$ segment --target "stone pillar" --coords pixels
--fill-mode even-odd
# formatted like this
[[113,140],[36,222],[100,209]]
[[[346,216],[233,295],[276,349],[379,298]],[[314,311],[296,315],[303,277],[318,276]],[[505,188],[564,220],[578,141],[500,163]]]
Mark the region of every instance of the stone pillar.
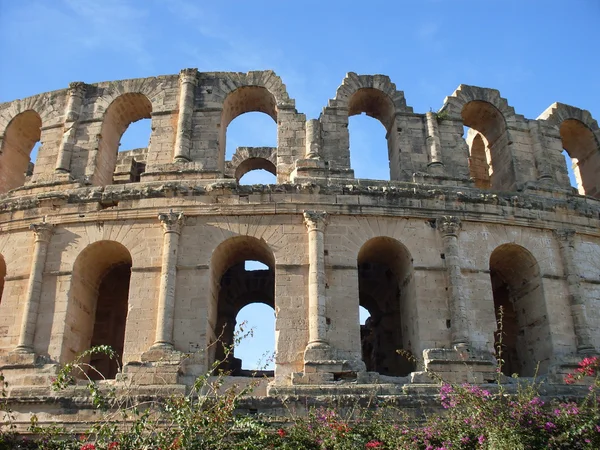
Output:
[[544,154],[544,148],[546,147],[542,133],[540,128],[541,126],[539,122],[534,120],[528,122],[533,149],[535,164],[538,173],[537,180],[544,182],[552,182],[553,180],[550,169],[548,165],[547,159]]
[[184,69],[180,72],[179,79],[180,86],[179,99],[179,111],[175,144],[174,149],[174,162],[187,162],[191,160],[190,154],[192,125],[192,118],[194,107],[195,90],[198,80],[197,81],[198,70],[194,68],[190,69]]
[[320,159],[321,157],[322,142],[321,129],[321,125],[318,119],[311,119],[306,122],[306,152],[305,157],[308,159]]
[[591,337],[585,302],[580,290],[580,280],[574,257],[575,247],[574,239],[575,235],[575,230],[569,229],[561,229],[554,232],[558,240],[563,267],[563,269],[567,283],[569,303],[572,315],[577,344],[577,352],[583,354],[595,352]]
[[176,268],[179,240],[184,221],[184,214],[171,211],[167,213],[162,213],[158,215],[164,231],[162,262],[156,325],[155,341],[153,347],[162,347],[173,348],[173,333],[175,300]]
[[432,112],[426,112],[427,133],[428,131],[427,140],[427,145],[429,149],[429,160],[428,167],[432,173],[440,173],[443,169],[441,141],[439,135],[437,116]]
[[53,225],[44,222],[31,225],[30,228],[35,235],[33,254],[25,302],[20,331],[18,344],[14,351],[17,353],[33,353],[33,342],[37,320],[41,293],[43,273],[45,264],[48,246],[53,230]]
[[462,277],[460,265],[458,238],[458,233],[461,227],[461,222],[458,217],[450,216],[444,216],[436,219],[436,226],[442,236],[443,241],[446,266],[448,277],[448,286],[451,320],[451,338],[453,346],[466,346],[470,345],[470,336],[467,315],[467,305],[461,289]]
[[324,232],[327,222],[327,213],[323,211],[304,211],[304,221],[307,227],[308,231],[309,275],[309,288],[308,292],[309,298],[309,316],[308,320],[309,326],[309,341],[305,351],[305,360],[310,359],[321,359],[326,358],[329,347],[326,337],[326,303],[325,280],[324,241]]
[[76,140],[76,130],[85,93],[85,83],[81,82],[73,82],[69,84],[69,94],[65,111],[64,134],[59,148],[57,160],[55,168],[55,173],[66,173],[70,172],[70,168],[71,158],[73,150],[73,146]]

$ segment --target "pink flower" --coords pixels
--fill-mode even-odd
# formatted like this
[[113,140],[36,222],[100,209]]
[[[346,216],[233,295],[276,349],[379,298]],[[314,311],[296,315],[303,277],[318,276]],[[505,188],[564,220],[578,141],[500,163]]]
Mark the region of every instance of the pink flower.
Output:
[[79,449],[82,450],[96,450],[96,446],[94,444],[90,443],[86,444],[85,444]]
[[366,444],[366,448],[370,449],[375,448],[381,448],[383,445],[383,443],[379,441],[373,440],[371,441],[370,441]]

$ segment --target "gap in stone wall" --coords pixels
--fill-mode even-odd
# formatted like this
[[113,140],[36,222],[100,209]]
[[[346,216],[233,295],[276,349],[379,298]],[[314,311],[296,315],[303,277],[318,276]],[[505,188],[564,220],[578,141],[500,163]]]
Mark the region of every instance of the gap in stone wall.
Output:
[[390,166],[388,150],[388,144],[386,138],[386,129],[380,121],[363,113],[349,117],[349,123],[348,127],[349,135],[349,145],[351,168],[354,170],[355,178],[359,178],[379,180],[390,180]]

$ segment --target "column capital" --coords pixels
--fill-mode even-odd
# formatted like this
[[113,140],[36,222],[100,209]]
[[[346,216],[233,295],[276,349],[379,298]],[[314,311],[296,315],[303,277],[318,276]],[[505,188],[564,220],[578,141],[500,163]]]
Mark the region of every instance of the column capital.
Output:
[[196,86],[198,79],[197,81],[198,69],[196,68],[185,68],[180,71],[179,77],[179,81],[181,84],[186,83],[192,83]]
[[159,213],[158,218],[162,225],[164,233],[173,233],[180,234],[182,228],[184,224],[185,218],[183,212],[173,212],[173,209],[168,212],[164,213]]
[[34,234],[35,238],[35,242],[49,242],[55,225],[44,222],[39,222],[41,223],[36,223],[30,224],[29,228]]
[[303,213],[305,224],[310,232],[314,230],[323,232],[328,222],[328,216],[327,212],[323,211],[305,210]]
[[436,218],[436,227],[440,232],[444,236],[457,236],[459,230],[461,229],[462,225],[460,218],[453,216],[444,216]]
[[77,81],[69,83],[69,94],[72,95],[83,96],[85,92],[86,88],[86,83],[80,81]]
[[574,229],[568,229],[564,228],[566,229],[557,229],[552,231],[555,235],[560,241],[571,242],[575,236],[576,232]]

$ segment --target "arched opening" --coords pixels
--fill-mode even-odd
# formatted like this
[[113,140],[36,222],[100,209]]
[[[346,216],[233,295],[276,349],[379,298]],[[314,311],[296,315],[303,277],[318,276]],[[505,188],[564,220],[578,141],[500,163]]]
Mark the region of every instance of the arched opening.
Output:
[[578,191],[579,191],[579,187],[575,171],[577,167],[577,160],[573,160],[569,155],[567,151],[563,149],[562,154],[565,160],[565,163],[567,167],[567,172],[569,179],[571,187]]
[[390,155],[394,146],[395,134],[390,132],[393,128],[395,107],[391,99],[380,90],[371,88],[363,88],[358,90],[350,97],[348,105],[348,121],[350,158],[351,164],[357,178],[362,178],[382,180],[390,180]]
[[242,185],[261,184],[276,184],[276,166],[269,160],[262,158],[248,158],[240,163],[235,172],[235,176],[238,183]]
[[100,241],[89,245],[81,252],[74,263],[69,296],[65,334],[64,360],[71,360],[79,353],[93,346],[110,345],[118,355],[118,360],[111,360],[105,355],[94,355],[89,362],[96,370],[90,369],[88,375],[91,379],[114,378],[122,362],[128,305],[129,287],[132,262],[130,253],[122,244],[112,241]]
[[266,371],[270,371],[269,376],[274,369],[275,325],[275,313],[273,308],[269,305],[257,302],[249,304],[240,309],[236,317],[235,324],[238,328],[236,332],[237,336],[240,336],[240,341],[235,345],[234,352],[234,359],[240,361],[240,375],[252,375],[258,371],[264,374]]
[[[249,236],[238,236],[221,243],[214,251],[211,261],[211,274],[213,283],[211,309],[209,323],[214,324],[213,341],[218,341],[215,347],[214,361],[220,361],[219,367],[234,376],[242,376],[256,374],[272,376],[273,370],[252,371],[248,372],[241,362],[255,363],[250,355],[241,358],[236,346],[236,325],[240,323],[239,318],[240,311],[247,306],[259,303],[267,306],[273,311],[275,307],[275,263],[273,255],[265,242]],[[269,330],[274,333],[269,314],[263,314],[255,321],[255,332],[261,335]],[[263,346],[264,351],[270,350]]]
[[0,304],[2,300],[3,289],[4,291],[4,285],[6,274],[6,264],[4,259],[2,255],[0,255]]
[[26,177],[32,174],[34,165],[30,158],[32,151],[41,138],[41,130],[42,122],[38,113],[32,110],[28,110],[19,114],[12,119],[6,129],[0,151],[0,193],[6,192],[21,186],[25,183]]
[[[522,377],[534,376],[539,362],[539,373],[545,373],[552,353],[551,338],[539,265],[531,253],[521,246],[514,244],[502,244],[493,251],[490,258],[490,275],[497,323],[502,325],[502,334],[495,332],[495,349],[502,348],[503,372],[507,377],[515,373]],[[501,306],[503,311],[500,315]]]
[[[508,135],[505,120],[501,112],[491,104],[484,101],[474,100],[464,105],[461,115],[465,126],[471,128],[481,135],[481,141],[477,139],[468,140],[470,155],[476,165],[471,164],[471,177],[480,183],[484,183],[489,178],[489,187],[496,189],[509,190],[514,190],[516,179],[512,157],[510,153]],[[487,178],[481,174],[483,163],[482,152],[485,153],[488,172]],[[483,152],[481,148],[482,141],[485,145]]]
[[584,124],[578,120],[574,119],[567,119],[561,123],[559,130],[564,148],[571,160],[573,170],[576,180],[576,184],[580,194],[598,198],[600,198],[600,146],[593,132]]
[[250,112],[242,113],[230,122],[227,129],[225,160],[231,160],[236,151],[240,147],[277,147],[277,125],[271,116],[262,112],[254,112]]
[[[123,134],[131,124],[142,119],[150,119],[152,112],[152,104],[146,96],[140,93],[127,93],[116,98],[110,105],[106,111],[102,125],[98,147],[98,152],[95,163],[95,169],[92,181],[94,185],[108,185],[113,183],[113,176],[118,161],[121,162],[127,155],[120,155],[119,150]],[[143,133],[135,127],[132,136],[128,136],[128,142],[133,143],[131,139],[135,139],[138,144]],[[141,167],[135,167],[134,173],[140,172]],[[117,172],[120,175],[124,173],[120,166]],[[150,146],[150,142],[146,141],[146,148]]]
[[394,239],[386,237],[376,237],[366,242],[358,253],[359,303],[369,314],[361,328],[361,341],[363,360],[368,370],[391,376],[405,376],[414,370],[414,365],[406,356],[399,354],[398,350],[411,352],[410,334],[408,326],[415,295],[412,261],[410,254],[404,245]]
[[490,182],[490,169],[489,160],[490,156],[487,151],[488,147],[484,137],[479,133],[470,128],[466,139],[470,149],[469,165],[470,175],[474,180],[476,188],[485,189],[489,189],[491,185]]
[[[219,142],[219,168],[223,170],[225,159],[230,159],[241,144],[247,146],[248,142],[258,143],[260,147],[277,147],[277,107],[275,98],[266,88],[258,86],[243,86],[230,93],[224,101],[221,116]],[[232,135],[228,136],[229,127],[235,119],[244,114],[254,112],[263,113],[269,116],[275,123],[275,132],[273,133],[273,125],[260,114],[253,114],[238,120],[239,124],[232,125]],[[233,141],[228,144],[228,140]],[[275,135],[275,141],[272,140]]]

